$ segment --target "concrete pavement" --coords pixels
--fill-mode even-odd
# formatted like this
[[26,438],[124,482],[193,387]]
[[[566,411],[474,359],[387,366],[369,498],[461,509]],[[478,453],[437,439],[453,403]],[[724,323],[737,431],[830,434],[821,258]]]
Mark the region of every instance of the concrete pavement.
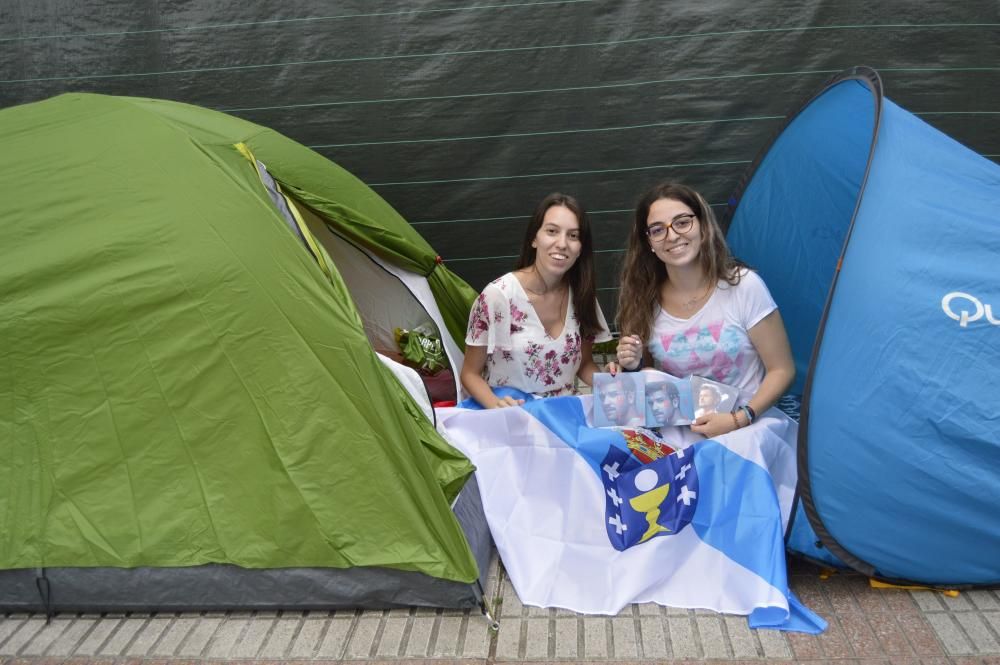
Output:
[[1000,665],[1000,592],[993,590],[964,591],[954,598],[933,591],[875,590],[860,575],[838,574],[821,580],[820,569],[803,562],[790,563],[791,586],[801,599],[830,623],[827,632],[818,636],[748,629],[745,618],[643,604],[631,606],[615,617],[593,616],[522,606],[494,556],[487,593],[501,626],[498,632],[490,631],[486,619],[476,611],[445,611],[413,608],[382,611],[93,615],[57,615],[47,626],[43,615],[0,615],[0,665],[31,664],[222,661],[259,662],[394,662],[473,663],[549,661],[580,662],[764,662]]

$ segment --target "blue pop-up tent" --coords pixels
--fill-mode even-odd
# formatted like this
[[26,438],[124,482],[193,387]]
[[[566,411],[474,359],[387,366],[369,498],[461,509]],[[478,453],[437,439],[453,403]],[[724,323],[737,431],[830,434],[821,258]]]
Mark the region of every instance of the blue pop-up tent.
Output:
[[792,342],[802,403],[798,454],[800,504],[789,535],[789,548],[815,558],[840,562],[877,579],[936,585],[1000,585],[1000,169],[999,165],[977,155],[883,97],[877,73],[858,67],[836,77],[789,119],[770,147],[757,159],[730,202],[728,238],[735,253],[760,271],[778,303]]

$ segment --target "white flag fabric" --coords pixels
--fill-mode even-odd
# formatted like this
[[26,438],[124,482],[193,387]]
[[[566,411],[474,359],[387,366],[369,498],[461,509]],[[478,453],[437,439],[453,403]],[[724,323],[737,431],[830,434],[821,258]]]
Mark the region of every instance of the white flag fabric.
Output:
[[665,441],[646,431],[590,428],[590,397],[566,397],[529,401],[523,407],[489,410],[437,409],[440,432],[474,462],[488,522],[509,577],[522,602],[541,607],[558,607],[589,614],[617,614],[626,604],[650,602],[673,607],[698,608],[750,616],[752,625],[820,632],[825,624],[793,599],[787,588],[783,536],[794,496],[795,476],[794,423],[776,411],[765,413],[752,427],[708,441],[684,428],[671,428]]

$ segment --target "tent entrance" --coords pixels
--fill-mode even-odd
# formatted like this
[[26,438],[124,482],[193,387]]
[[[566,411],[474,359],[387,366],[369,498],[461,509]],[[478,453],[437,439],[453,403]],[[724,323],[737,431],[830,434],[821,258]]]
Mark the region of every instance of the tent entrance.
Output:
[[311,209],[290,197],[286,197],[307,226],[313,237],[329,255],[335,269],[341,276],[361,317],[366,335],[376,353],[402,363],[403,357],[396,339],[396,329],[429,331],[442,342],[446,368],[432,375],[422,371],[420,375],[431,401],[454,400],[459,393],[458,370],[461,366],[462,352],[451,339],[427,281],[423,276],[386,263],[373,253],[356,245],[337,233]]

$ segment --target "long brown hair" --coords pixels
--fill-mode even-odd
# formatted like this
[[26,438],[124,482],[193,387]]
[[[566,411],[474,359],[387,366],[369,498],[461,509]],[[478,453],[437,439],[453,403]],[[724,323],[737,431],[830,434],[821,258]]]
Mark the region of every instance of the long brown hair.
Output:
[[580,254],[571,268],[563,278],[572,289],[574,309],[579,323],[581,335],[585,339],[595,336],[601,329],[597,317],[595,277],[593,265],[593,248],[591,228],[585,211],[581,205],[574,197],[556,192],[548,195],[537,206],[526,230],[520,255],[514,270],[528,268],[535,263],[536,249],[531,245],[543,223],[544,216],[550,207],[563,206],[572,211],[578,220],[581,245]]
[[709,205],[697,191],[680,183],[665,182],[657,185],[645,193],[636,205],[634,222],[630,232],[620,280],[621,287],[617,317],[620,334],[625,335],[638,335],[645,341],[650,333],[659,306],[661,287],[668,278],[665,264],[653,253],[646,231],[650,207],[659,199],[670,199],[686,204],[696,216],[700,224],[702,239],[699,260],[704,274],[716,280],[723,280],[733,285],[738,284],[744,264],[730,254],[720,227]]

